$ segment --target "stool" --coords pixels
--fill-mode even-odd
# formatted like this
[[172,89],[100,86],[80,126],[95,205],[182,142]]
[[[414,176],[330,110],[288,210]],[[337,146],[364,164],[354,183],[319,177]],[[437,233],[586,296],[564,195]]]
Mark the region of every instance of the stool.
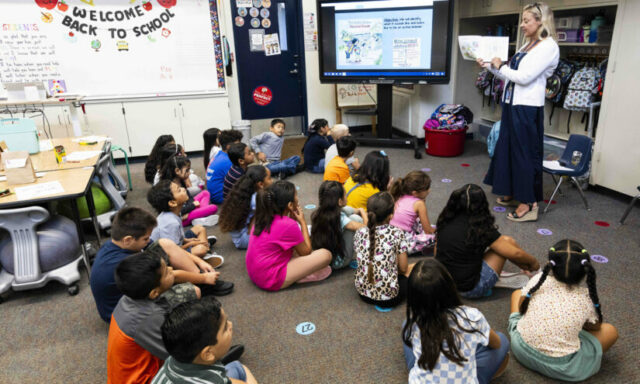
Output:
[[[132,191],[132,183],[131,176],[128,159],[128,155],[125,149],[117,145],[112,144],[111,147],[111,153],[115,152],[116,151],[120,151],[122,152],[124,156],[127,173],[128,179],[129,191]],[[115,166],[115,161],[112,155],[111,156],[112,165]]]
[[[630,212],[634,205],[636,201],[640,198],[640,194],[639,194],[634,197],[633,198],[630,203],[620,220],[620,224],[624,224],[624,222],[626,218]],[[640,186],[638,186],[637,188],[639,192],[640,190]]]

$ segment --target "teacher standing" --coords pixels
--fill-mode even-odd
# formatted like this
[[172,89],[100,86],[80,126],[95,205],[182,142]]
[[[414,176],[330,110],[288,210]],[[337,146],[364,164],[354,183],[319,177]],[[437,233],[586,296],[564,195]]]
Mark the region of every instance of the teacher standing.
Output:
[[493,58],[489,64],[483,64],[480,58],[477,63],[490,69],[491,73],[506,80],[503,96],[500,133],[484,183],[494,186],[492,192],[501,196],[497,200],[498,204],[517,207],[515,211],[508,214],[507,218],[513,221],[536,221],[538,216],[538,202],[542,200],[542,172],[545,92],[547,78],[553,74],[559,59],[559,49],[555,39],[553,13],[545,3],[534,3],[524,7],[520,26],[524,34],[524,46],[512,58],[508,64],[503,62],[498,58]]

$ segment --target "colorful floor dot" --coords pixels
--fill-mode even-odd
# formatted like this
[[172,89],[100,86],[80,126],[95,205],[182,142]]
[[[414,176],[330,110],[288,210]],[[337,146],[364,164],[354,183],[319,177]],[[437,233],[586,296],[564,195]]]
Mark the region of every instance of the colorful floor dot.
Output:
[[453,181],[450,179],[445,178],[445,179],[440,180],[444,183],[450,183]]
[[608,227],[611,225],[608,222],[604,221],[595,221],[594,224],[598,226],[604,227]]
[[300,187],[298,186],[296,186],[296,190],[300,190]]
[[495,206],[494,208],[493,206],[493,211],[498,212],[505,212],[507,208],[499,206]]
[[380,307],[376,305],[375,308],[377,311],[385,313],[383,312],[389,312],[393,309],[391,308],[386,308]]
[[602,255],[591,255],[591,260],[598,263],[608,263],[609,259]]
[[429,172],[432,170],[429,168],[422,168],[421,171],[425,172]]
[[310,322],[301,322],[303,323],[299,323],[296,327],[296,332],[301,335],[307,335],[311,334],[315,332],[316,328],[314,324]]
[[462,163],[461,166],[464,167],[470,167],[470,164],[466,163]]
[[551,230],[543,228],[539,229],[537,231],[538,234],[546,236],[549,236],[553,234]]
[[[549,200],[547,199],[545,199],[544,202],[548,204],[549,204]],[[553,201],[552,199],[551,204],[555,204],[557,203],[554,199]]]
[[357,261],[355,260],[354,260],[349,263],[349,267],[352,269],[357,269],[358,265]]
[[304,208],[310,210],[315,209],[316,207],[316,205],[312,204],[307,204],[309,205],[305,205]]

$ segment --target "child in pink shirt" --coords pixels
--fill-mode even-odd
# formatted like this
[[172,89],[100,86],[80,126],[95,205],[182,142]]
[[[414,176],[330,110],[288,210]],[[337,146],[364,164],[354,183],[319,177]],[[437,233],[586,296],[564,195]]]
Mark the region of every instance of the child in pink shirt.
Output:
[[268,188],[259,192],[256,199],[256,212],[254,225],[252,229],[246,256],[246,264],[249,277],[260,288],[270,291],[276,291],[289,286],[296,282],[307,282],[323,280],[331,274],[331,253],[325,249],[312,250],[308,229],[302,210],[299,205],[295,186],[287,181],[278,181]]
[[405,232],[405,238],[409,246],[409,254],[422,251],[425,247],[431,247],[434,243],[434,237],[435,229],[431,227],[424,198],[429,194],[431,181],[430,177],[425,173],[421,171],[412,171],[403,178],[396,180],[392,186],[390,192],[396,202],[393,217],[390,224],[401,229]]

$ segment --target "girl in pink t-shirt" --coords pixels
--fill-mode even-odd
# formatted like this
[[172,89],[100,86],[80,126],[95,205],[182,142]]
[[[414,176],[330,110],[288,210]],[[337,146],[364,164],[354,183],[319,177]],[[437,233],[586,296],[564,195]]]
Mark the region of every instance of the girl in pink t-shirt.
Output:
[[260,288],[270,291],[276,291],[289,286],[296,282],[306,282],[323,280],[331,274],[331,253],[325,249],[312,250],[308,229],[302,210],[299,205],[297,194],[294,185],[287,181],[278,181],[268,188],[258,193],[256,200],[256,211],[255,220],[252,230],[246,256],[246,264],[249,277]]
[[405,238],[409,247],[408,254],[422,251],[423,248],[432,246],[434,243],[434,237],[435,229],[431,227],[431,224],[429,220],[425,200],[430,191],[431,179],[425,172],[419,171],[412,171],[405,176],[395,181],[391,187],[390,191],[395,201],[394,215],[390,223],[392,225],[399,228],[405,232]]

